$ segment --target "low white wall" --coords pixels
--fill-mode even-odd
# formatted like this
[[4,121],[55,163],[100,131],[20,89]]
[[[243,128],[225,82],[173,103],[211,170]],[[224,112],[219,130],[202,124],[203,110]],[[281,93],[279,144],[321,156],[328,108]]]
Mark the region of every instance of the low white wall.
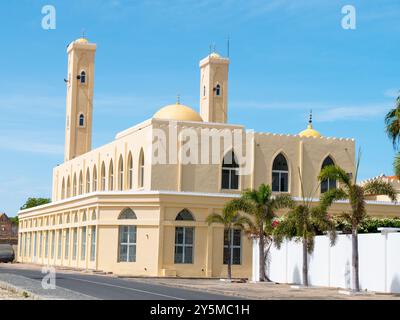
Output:
[[[359,234],[359,267],[360,285],[363,290],[392,293],[400,293],[400,233],[378,234]],[[335,246],[331,247],[328,236],[316,236],[314,251],[309,257],[309,284],[315,286],[324,286],[351,289],[351,235],[338,235]],[[302,246],[300,242],[290,241],[284,241],[279,251],[273,244],[270,250],[266,268],[269,278],[275,282],[301,284],[302,276]],[[258,244],[255,239],[253,246],[253,281],[257,281],[259,277],[258,250]]]

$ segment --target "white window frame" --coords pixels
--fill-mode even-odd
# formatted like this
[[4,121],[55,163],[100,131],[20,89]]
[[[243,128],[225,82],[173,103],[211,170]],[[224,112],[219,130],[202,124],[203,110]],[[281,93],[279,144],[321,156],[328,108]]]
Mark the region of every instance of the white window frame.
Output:
[[65,248],[64,257],[66,260],[69,259],[69,249],[70,233],[70,229],[66,229],[65,234]]
[[87,227],[85,226],[83,227],[81,227],[81,252],[80,259],[81,261],[86,259],[86,249],[87,245],[86,245]]
[[[183,226],[176,226],[175,231],[175,237],[174,256],[174,264],[193,264],[194,262],[194,253],[195,233],[195,227]],[[192,244],[187,244],[186,241],[186,230],[189,228],[193,230],[193,239]],[[192,253],[191,262],[185,262],[185,247],[192,248]],[[182,247],[182,261],[176,261],[175,252],[175,248],[177,247]],[[182,243],[177,243],[177,238],[176,236],[177,228],[182,228],[183,232]]]
[[[231,232],[229,240],[230,242],[230,253],[231,265],[241,265],[242,263],[242,231],[238,229],[232,229],[228,231],[230,231]],[[240,255],[239,260],[240,258],[240,262],[239,264],[233,263],[233,255],[234,249],[236,249],[239,248]],[[240,233],[240,245],[235,245],[233,244],[234,234],[235,230],[236,232],[239,231]],[[223,237],[224,245],[224,252],[226,248],[227,249],[228,249],[228,245],[225,245],[225,240]],[[224,260],[224,254],[223,256],[223,264],[226,265],[227,265]],[[225,228],[224,230],[224,238],[225,236],[225,231],[227,231]]]
[[[118,258],[118,262],[128,262],[133,263],[131,262],[136,262],[137,250],[137,226],[135,225],[120,225],[119,228],[119,237]],[[122,236],[123,228],[126,228],[124,227],[128,228],[128,237],[127,242],[122,242]],[[127,247],[127,251],[126,260],[121,260],[121,249],[122,245]],[[134,246],[135,250],[135,253],[133,257],[133,261],[129,261],[131,247],[133,248]],[[130,236],[130,232],[129,228],[133,228],[134,232],[134,240],[133,238],[131,242]]]
[[[289,192],[289,171],[283,170],[272,170],[272,177],[274,173],[278,173],[278,185],[279,183],[278,191],[276,190],[271,190],[274,192],[282,192],[286,193]],[[287,189],[286,191],[282,191],[281,178],[282,174],[283,174],[286,173],[288,178],[287,183]]]
[[97,230],[96,226],[92,226],[91,229],[91,240],[90,257],[90,261],[95,261],[96,255],[96,242]]

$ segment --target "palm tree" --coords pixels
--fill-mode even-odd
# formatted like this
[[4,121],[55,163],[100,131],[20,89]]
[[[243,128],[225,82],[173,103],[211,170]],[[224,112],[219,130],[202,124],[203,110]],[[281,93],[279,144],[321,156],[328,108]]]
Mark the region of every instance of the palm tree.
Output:
[[232,265],[231,250],[231,229],[244,229],[246,225],[251,225],[251,222],[249,218],[241,215],[238,212],[231,204],[229,201],[224,207],[221,214],[214,213],[209,215],[206,219],[207,223],[210,225],[214,223],[218,223],[224,225],[224,231],[227,231],[228,253],[228,257],[227,272],[229,281],[232,277],[232,270],[231,263]]
[[343,213],[343,217],[351,224],[352,234],[352,289],[357,292],[360,291],[359,280],[359,266],[358,243],[358,227],[362,221],[366,218],[367,214],[366,209],[366,197],[373,195],[387,195],[392,201],[396,201],[396,192],[391,184],[388,183],[381,180],[373,180],[361,185],[357,184],[357,175],[360,161],[360,157],[359,157],[356,168],[356,172],[354,179],[345,172],[341,167],[333,165],[323,168],[319,176],[319,180],[323,181],[327,179],[333,179],[338,181],[340,185],[338,189],[332,189],[323,194],[321,198],[321,201],[324,206],[328,206],[337,200],[349,200],[351,210],[348,212]]
[[386,131],[386,132],[388,136],[392,141],[393,146],[395,149],[398,145],[400,141],[400,95],[396,100],[396,106],[387,113],[385,117]]
[[303,275],[302,279],[303,286],[308,286],[308,254],[312,253],[314,249],[314,240],[316,235],[326,231],[329,232],[331,245],[334,245],[336,238],[335,224],[327,212],[328,205],[321,203],[316,206],[312,206],[313,195],[319,187],[319,184],[313,194],[312,192],[306,197],[304,194],[304,189],[301,175],[299,170],[302,194],[302,202],[298,204],[284,216],[284,218],[274,230],[274,242],[279,249],[284,239],[300,241],[302,242],[303,250],[303,264],[302,271]]
[[[400,142],[400,95],[396,100],[395,108],[392,109],[386,114],[385,118],[386,132],[388,136],[392,141],[393,148],[397,150]],[[400,178],[400,151],[396,156],[394,162],[394,171],[396,176]]]
[[249,227],[248,232],[253,236],[259,240],[259,268],[260,272],[259,281],[269,280],[266,274],[266,270],[265,266],[266,262],[266,253],[265,248],[266,242],[271,242],[272,238],[273,222],[276,216],[275,212],[280,209],[293,207],[294,202],[291,196],[287,194],[272,195],[272,191],[269,185],[261,184],[258,189],[248,189],[242,192],[242,196],[238,199],[231,200],[230,204],[235,210],[244,212],[252,216],[254,221]]

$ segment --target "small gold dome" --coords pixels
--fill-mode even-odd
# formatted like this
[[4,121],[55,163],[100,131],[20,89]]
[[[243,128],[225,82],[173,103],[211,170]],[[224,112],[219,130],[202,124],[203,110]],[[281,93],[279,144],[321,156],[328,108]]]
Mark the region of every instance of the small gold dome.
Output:
[[77,43],[88,43],[88,40],[85,38],[80,38],[74,41]]
[[199,114],[194,110],[187,106],[183,105],[181,105],[178,101],[176,104],[168,105],[162,108],[157,112],[154,114],[153,118],[158,119],[170,120],[183,121],[188,121],[203,122],[203,120]]
[[312,137],[317,138],[321,137],[321,134],[313,128],[312,121],[312,111],[311,109],[310,113],[308,125],[306,130],[301,131],[299,134],[300,137]]
[[304,130],[298,134],[300,135],[298,136],[305,137],[313,137],[317,138],[321,137],[321,134],[317,131],[314,128],[313,130],[312,124],[309,124],[306,130]]

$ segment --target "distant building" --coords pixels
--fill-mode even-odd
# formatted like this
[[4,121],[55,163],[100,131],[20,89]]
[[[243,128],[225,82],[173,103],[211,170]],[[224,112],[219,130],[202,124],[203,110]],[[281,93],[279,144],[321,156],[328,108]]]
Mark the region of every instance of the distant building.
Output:
[[[379,175],[381,176],[377,176],[361,182],[361,185],[370,181],[379,180],[390,183],[393,187],[398,193],[397,197],[397,201],[400,201],[400,180],[398,177],[394,176],[387,176],[384,174]],[[373,200],[378,201],[389,202],[391,201],[389,197],[385,195],[374,195],[368,197],[368,200]]]
[[18,238],[18,228],[17,224],[13,223],[8,217],[5,213],[0,213],[0,243],[11,243],[17,242]]

